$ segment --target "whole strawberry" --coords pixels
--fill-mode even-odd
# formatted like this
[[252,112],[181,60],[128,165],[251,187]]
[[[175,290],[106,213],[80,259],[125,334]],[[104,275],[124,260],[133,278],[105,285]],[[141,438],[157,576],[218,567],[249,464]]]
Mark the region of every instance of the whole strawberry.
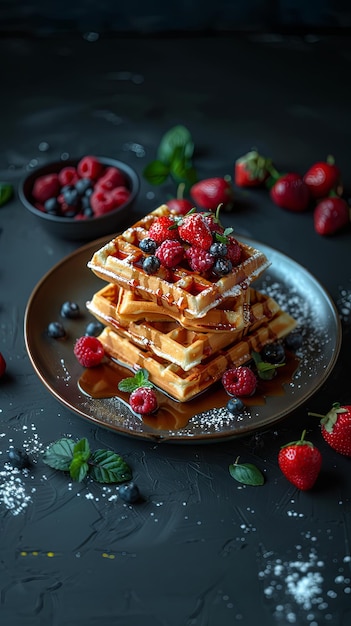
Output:
[[213,240],[211,231],[206,221],[201,213],[191,213],[182,218],[178,226],[178,232],[181,239],[189,244],[194,245],[204,250],[209,250]]
[[331,235],[343,229],[350,221],[350,208],[345,200],[335,195],[320,201],[315,208],[313,214],[314,228],[317,233],[321,235]]
[[335,164],[334,157],[328,156],[326,161],[318,162],[314,163],[307,171],[303,178],[309,188],[311,196],[317,199],[325,197],[329,195],[331,191],[335,191],[340,184],[341,180],[340,170]]
[[148,237],[155,241],[157,243],[161,243],[166,240],[178,238],[178,233],[175,220],[168,216],[161,216],[156,219],[151,225],[149,230]]
[[310,192],[308,187],[300,175],[296,173],[289,173],[280,177],[271,188],[270,193],[271,198],[275,204],[282,208],[295,212],[301,212],[307,210],[310,200]]
[[252,150],[236,160],[234,170],[234,176],[235,184],[239,187],[257,187],[263,184],[269,176],[272,161],[262,156],[256,151]]
[[196,205],[206,210],[215,211],[219,204],[222,204],[224,208],[229,209],[232,207],[234,198],[233,188],[230,182],[224,178],[220,177],[215,177],[211,178],[205,179],[194,184],[190,189],[190,195]]
[[319,475],[322,463],[322,456],[319,450],[310,442],[304,439],[306,432],[304,429],[300,440],[287,444],[280,449],[278,456],[278,464],[282,472],[287,479],[291,483],[301,490],[308,490],[313,487]]
[[1,353],[0,354],[0,378],[5,374],[6,368],[6,363],[5,359]]
[[183,198],[173,198],[169,200],[166,203],[171,212],[176,215],[186,215],[193,207],[193,203],[191,203],[189,199]]
[[309,415],[321,418],[321,432],[324,439],[332,448],[341,454],[347,456],[351,456],[351,405],[347,405],[343,406],[338,403],[334,403],[331,409],[326,415],[322,415],[315,413],[309,413]]

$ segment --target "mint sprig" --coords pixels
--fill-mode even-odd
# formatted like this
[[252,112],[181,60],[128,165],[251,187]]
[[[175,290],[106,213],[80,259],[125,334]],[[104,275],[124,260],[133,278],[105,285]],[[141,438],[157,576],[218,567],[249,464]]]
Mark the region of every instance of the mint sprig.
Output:
[[11,199],[11,198],[13,194],[13,187],[11,184],[0,182],[0,206],[2,206]]
[[271,380],[276,374],[276,369],[285,365],[285,363],[276,364],[264,361],[261,356],[258,352],[252,351],[251,355],[254,361],[257,371],[258,376],[263,380]]
[[124,378],[119,382],[118,387],[119,390],[124,392],[131,393],[135,390],[140,387],[154,387],[153,383],[149,379],[149,375],[148,371],[144,368],[140,368],[135,374],[134,376]]
[[77,442],[68,438],[62,438],[57,441],[49,445],[44,453],[43,462],[47,465],[54,469],[69,472],[71,479],[78,482],[82,482],[88,475],[97,482],[104,483],[119,483],[131,480],[132,476],[132,471],[128,465],[121,456],[110,450],[97,450],[92,453],[87,438],[82,438]]
[[239,482],[246,485],[253,486],[262,486],[265,481],[264,477],[261,471],[254,465],[249,463],[239,464],[239,458],[238,456],[234,464],[229,465],[229,472],[232,477]]
[[194,143],[188,129],[181,125],[177,125],[166,132],[162,137],[157,150],[156,159],[152,161],[144,168],[143,173],[144,178],[152,185],[160,185],[165,183],[169,177],[178,185],[183,182],[186,192],[198,180],[196,171],[193,165],[192,161],[194,150]]

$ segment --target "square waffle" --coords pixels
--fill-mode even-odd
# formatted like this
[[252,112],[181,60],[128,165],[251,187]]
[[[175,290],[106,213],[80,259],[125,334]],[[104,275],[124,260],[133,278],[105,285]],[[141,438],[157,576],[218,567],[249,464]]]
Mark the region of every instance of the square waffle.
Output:
[[239,241],[242,257],[241,263],[233,267],[231,272],[221,277],[206,277],[181,265],[171,270],[161,266],[157,272],[151,275],[142,269],[144,254],[139,247],[140,240],[148,236],[148,232],[152,223],[160,217],[172,215],[166,205],[162,205],[141,219],[128,229],[95,252],[87,266],[99,277],[108,282],[112,282],[127,290],[133,291],[139,295],[145,300],[151,300],[176,313],[180,313],[187,318],[197,318],[205,316],[208,311],[219,306],[227,297],[239,297],[257,277],[268,267],[269,263],[265,255],[260,251]]
[[197,395],[204,391],[221,378],[225,370],[229,367],[242,365],[250,361],[252,351],[260,352],[264,346],[287,335],[296,327],[296,322],[289,314],[279,309],[271,318],[264,321],[254,321],[254,330],[249,329],[245,336],[235,339],[224,348],[208,354],[198,365],[192,367],[187,371],[174,362],[173,354],[168,355],[167,359],[157,355],[147,343],[143,345],[137,345],[127,335],[123,336],[120,330],[107,326],[99,336],[106,352],[110,357],[129,369],[133,371],[141,367],[148,371],[150,380],[158,387],[167,394],[178,401],[183,402],[189,401]]

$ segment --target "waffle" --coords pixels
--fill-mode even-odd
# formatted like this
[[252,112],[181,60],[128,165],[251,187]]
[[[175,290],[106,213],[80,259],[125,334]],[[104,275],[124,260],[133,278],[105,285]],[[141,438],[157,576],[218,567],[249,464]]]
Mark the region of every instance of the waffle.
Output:
[[173,355],[168,355],[168,359],[160,357],[151,350],[149,345],[140,346],[110,327],[106,327],[99,336],[101,342],[107,354],[130,370],[134,371],[140,367],[144,368],[148,371],[150,380],[165,393],[180,402],[188,401],[207,389],[222,377],[223,373],[229,367],[242,365],[252,359],[251,351],[260,352],[264,346],[285,336],[295,328],[296,322],[289,314],[279,309],[277,313],[269,320],[259,323],[255,329],[251,330],[242,338],[231,343],[226,347],[206,356],[199,364],[186,371],[174,362]]
[[184,328],[197,332],[218,332],[239,330],[247,326],[250,320],[250,289],[246,289],[238,298],[228,298],[218,308],[209,310],[204,317],[196,319],[190,319],[181,314],[177,314],[173,309],[169,310],[151,300],[144,300],[134,292],[123,289],[117,285],[110,283],[93,295],[92,300],[87,302],[87,307],[93,314],[98,313],[106,319],[113,317],[125,328],[129,323],[144,320],[151,322],[168,322],[172,319],[176,320]]
[[265,255],[260,251],[239,241],[242,252],[242,261],[228,274],[219,278],[202,276],[198,273],[180,265],[171,270],[165,268],[161,266],[157,272],[151,275],[143,270],[142,265],[144,254],[139,247],[139,242],[147,236],[151,225],[158,217],[172,215],[166,205],[162,205],[138,221],[131,227],[96,251],[88,263],[88,267],[99,277],[104,280],[119,285],[124,289],[133,291],[139,295],[145,300],[151,300],[160,304],[168,310],[183,315],[187,318],[197,318],[204,317],[208,311],[219,306],[227,297],[238,297],[268,267],[269,263]]

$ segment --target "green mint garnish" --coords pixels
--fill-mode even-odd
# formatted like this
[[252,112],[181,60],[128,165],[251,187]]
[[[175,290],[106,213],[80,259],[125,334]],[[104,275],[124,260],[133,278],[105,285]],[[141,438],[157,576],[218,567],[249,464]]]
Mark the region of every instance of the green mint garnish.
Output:
[[249,463],[243,464],[238,464],[239,456],[235,462],[229,466],[229,472],[232,477],[239,482],[246,485],[253,486],[261,486],[265,483],[264,477],[260,470],[254,465]]
[[125,392],[130,393],[140,387],[152,387],[154,386],[151,381],[148,380],[149,374],[147,370],[141,367],[135,374],[135,375],[121,380],[118,385],[118,390]]
[[101,483],[125,482],[132,478],[132,474],[131,470],[122,457],[112,451],[106,450],[99,450],[91,452],[88,440],[84,438],[76,442],[68,438],[62,438],[48,446],[43,458],[43,462],[54,469],[69,472],[71,480],[81,482],[88,475],[94,480]]
[[0,182],[0,206],[2,206],[12,197],[13,193],[13,186],[9,184]]
[[276,369],[285,365],[285,363],[275,364],[269,362],[263,361],[261,355],[257,352],[253,351],[251,354],[256,366],[258,376],[263,380],[270,380],[274,377],[276,373]]

